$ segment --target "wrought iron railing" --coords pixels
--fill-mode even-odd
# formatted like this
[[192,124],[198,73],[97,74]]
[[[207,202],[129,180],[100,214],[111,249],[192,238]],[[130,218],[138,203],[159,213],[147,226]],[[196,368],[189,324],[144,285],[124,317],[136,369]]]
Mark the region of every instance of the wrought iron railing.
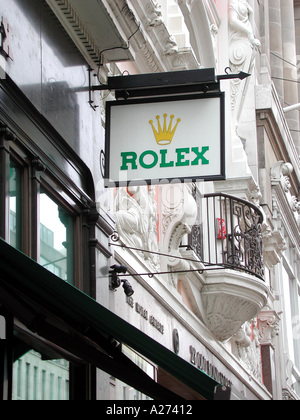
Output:
[[263,214],[255,205],[242,199],[225,194],[210,194],[201,196],[195,186],[194,195],[199,209],[198,222],[192,229],[192,231],[188,238],[188,244],[189,248],[193,249],[197,256],[205,265],[216,266],[244,271],[264,280],[263,250],[262,243],[262,230]]

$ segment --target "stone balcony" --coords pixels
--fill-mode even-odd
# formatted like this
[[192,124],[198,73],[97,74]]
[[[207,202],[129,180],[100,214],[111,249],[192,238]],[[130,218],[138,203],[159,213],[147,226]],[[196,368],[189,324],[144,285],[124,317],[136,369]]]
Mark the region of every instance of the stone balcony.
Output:
[[194,225],[188,239],[188,247],[194,252],[205,267],[205,280],[201,288],[201,297],[205,313],[204,318],[206,325],[219,341],[226,341],[236,333],[245,322],[250,320],[257,316],[266,304],[269,290],[264,281],[262,230],[263,215],[259,208],[251,203],[236,197],[224,194],[210,194],[202,197],[195,196],[199,213],[198,218],[201,223]]

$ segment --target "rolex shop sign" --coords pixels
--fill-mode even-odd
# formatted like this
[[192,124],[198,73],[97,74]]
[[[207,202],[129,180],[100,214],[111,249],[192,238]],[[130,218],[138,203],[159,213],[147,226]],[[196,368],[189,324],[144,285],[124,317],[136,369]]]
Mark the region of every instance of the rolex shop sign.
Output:
[[172,182],[183,182],[187,180],[220,180],[225,179],[224,94],[219,92],[214,94],[182,96],[167,98],[162,98],[108,102],[107,108],[106,153],[105,170],[106,186],[153,184]]

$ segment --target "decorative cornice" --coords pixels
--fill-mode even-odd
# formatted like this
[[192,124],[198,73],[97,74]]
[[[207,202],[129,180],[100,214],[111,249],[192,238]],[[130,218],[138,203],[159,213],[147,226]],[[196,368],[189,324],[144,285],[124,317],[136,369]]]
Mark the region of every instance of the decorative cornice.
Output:
[[[170,33],[163,19],[160,6],[156,1],[148,0],[119,0],[118,4],[123,3],[123,10],[128,10],[140,24],[140,35],[134,39],[132,45],[134,45],[135,40],[138,39],[138,43],[135,47],[136,58],[136,62],[141,71],[146,71],[145,65],[151,68],[151,71],[154,72],[153,61],[156,61],[157,71],[188,70],[201,68],[193,52],[190,48],[183,49],[179,49],[174,37]],[[140,52],[144,57],[141,61]]]
[[75,43],[90,65],[94,68],[98,67],[102,48],[97,42],[96,42],[87,26],[73,4],[71,0],[46,0],[49,5]]
[[132,0],[89,0],[89,9],[95,8],[95,13],[102,13],[98,20],[101,26],[101,15],[105,21],[106,26],[110,24],[112,33],[111,38],[100,36],[101,31],[95,30],[90,11],[85,15],[81,2],[74,2],[74,0],[46,0],[54,12],[89,64],[94,70],[98,69],[101,57],[110,62],[116,62],[124,60],[134,60],[137,68],[141,73],[151,73],[176,70],[185,70],[196,69],[200,67],[194,54],[191,49],[179,49],[174,38],[170,34],[163,20],[159,5],[151,0],[143,0],[143,2]]

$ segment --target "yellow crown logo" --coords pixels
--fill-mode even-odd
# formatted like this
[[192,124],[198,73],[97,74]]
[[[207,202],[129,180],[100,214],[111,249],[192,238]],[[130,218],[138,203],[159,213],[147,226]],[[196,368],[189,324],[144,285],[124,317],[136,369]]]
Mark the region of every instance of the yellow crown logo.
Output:
[[148,121],[151,124],[153,131],[157,144],[162,145],[169,145],[172,141],[175,134],[177,128],[182,119],[178,118],[177,122],[173,129],[172,127],[173,123],[174,115],[170,115],[170,121],[168,129],[167,126],[167,114],[163,114],[164,120],[164,122],[163,129],[162,129],[160,121],[160,116],[157,116],[156,118],[158,122],[158,132],[156,129],[153,124],[153,120]]

